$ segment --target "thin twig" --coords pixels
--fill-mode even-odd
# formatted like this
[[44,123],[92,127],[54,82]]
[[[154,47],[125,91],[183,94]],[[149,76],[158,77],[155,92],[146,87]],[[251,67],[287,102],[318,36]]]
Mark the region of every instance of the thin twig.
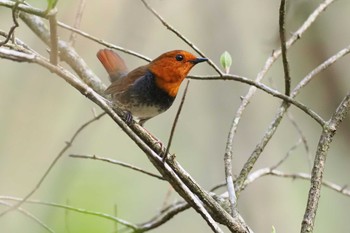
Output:
[[[262,83],[251,80],[245,77],[236,75],[225,74],[222,76],[192,76],[188,77],[191,79],[202,80],[233,80],[248,84],[261,90],[273,96],[283,100],[288,103],[292,104],[304,112],[311,117],[316,121],[322,126],[325,124],[325,120],[314,111],[312,110],[302,103],[294,99],[294,96],[289,96],[285,95],[274,89],[269,87],[266,85]],[[238,108],[236,116],[241,116],[243,113],[244,108]],[[238,126],[239,119],[235,118],[236,122],[234,120],[235,126]],[[242,102],[246,102],[246,97],[242,97]],[[231,131],[233,135],[237,127],[234,127],[234,128],[233,132],[231,129]],[[233,137],[230,138],[233,139]]]
[[289,120],[292,124],[296,130],[300,137],[300,140],[303,145],[304,145],[305,151],[307,155],[307,163],[308,161],[310,171],[311,171],[312,165],[312,158],[309,147],[307,139],[303,132],[301,128],[295,120],[290,111],[287,111],[287,116]]
[[323,173],[325,168],[325,164],[330,145],[337,130],[339,125],[345,118],[350,109],[350,90],[339,105],[336,111],[331,118],[327,124],[323,129],[318,145],[317,149],[314,163],[312,171],[311,182],[311,186],[309,190],[308,200],[303,220],[302,222],[301,233],[313,232],[314,223],[318,206],[321,190],[321,186],[323,178]]
[[[104,95],[104,90],[105,92],[106,87],[97,76],[86,63],[68,43],[62,40],[58,40],[58,48],[59,52],[60,60],[66,62],[76,73],[80,78],[82,80],[96,91],[101,95]],[[46,44],[50,47],[50,33],[42,19],[38,17],[24,13],[20,13],[20,17],[35,34]]]
[[57,8],[53,8],[55,9],[51,9],[50,12],[55,12],[51,14],[49,18],[50,32],[50,61],[53,65],[57,65],[58,63],[58,43],[57,24]]
[[156,228],[173,218],[176,215],[188,209],[191,206],[187,203],[182,201],[169,206],[161,211],[158,215],[154,217],[150,220],[144,223],[140,224],[138,224],[138,232],[145,232]]
[[58,25],[63,28],[80,35],[88,39],[96,42],[100,44],[109,48],[117,50],[125,53],[139,58],[149,62],[151,61],[151,59],[141,54],[124,48],[105,41],[97,37],[91,35],[87,33],[76,28],[70,26],[61,22],[58,22]]
[[[203,57],[207,57],[202,51],[189,40],[181,33],[178,31],[176,29],[163,19],[163,17],[156,12],[146,1],[147,0],[141,0],[142,2],[149,11],[157,18],[158,18],[165,27],[172,32],[179,38],[183,41],[199,54],[199,55]],[[208,60],[208,64],[220,75],[222,75],[223,74],[221,70],[216,66],[214,62],[209,59]]]
[[276,169],[281,165],[289,158],[293,151],[297,149],[300,144],[302,143],[302,139],[300,138],[287,152],[283,158],[278,161],[275,165],[271,166],[271,169]]
[[[69,224],[70,213],[68,209],[65,209],[64,214],[65,225],[65,229],[67,233],[71,233],[71,232]],[[69,199],[66,200],[66,205],[69,206],[70,204]]]
[[[114,216],[117,217],[118,215],[118,208],[117,204],[114,204]],[[114,227],[115,230],[114,231],[115,233],[119,233],[118,222],[115,222]]]
[[285,18],[286,4],[286,0],[281,0],[281,2],[279,10],[279,32],[281,45],[282,59],[284,73],[285,83],[285,95],[289,96],[290,95],[291,87],[291,79],[290,74],[289,63],[287,57],[287,50],[285,34]]
[[119,165],[123,167],[129,168],[133,170],[137,171],[150,176],[153,177],[157,178],[164,181],[165,179],[162,177],[153,173],[149,172],[146,171],[141,168],[128,164],[123,162],[108,158],[96,156],[97,155],[86,155],[70,154],[69,156],[73,158],[91,159],[94,160],[102,161],[114,164]]
[[[269,168],[262,168],[251,173],[246,180],[244,184],[244,188],[256,181],[256,180],[265,176],[269,175],[294,179],[311,180],[311,175],[306,173],[286,173],[275,169]],[[322,180],[322,185],[330,189],[346,196],[350,197],[350,189],[347,189],[346,186],[341,186],[332,182],[328,181]],[[223,183],[222,186],[224,185]]]
[[[81,21],[86,4],[86,0],[80,0],[78,10],[75,19],[73,28],[79,28],[81,23]],[[74,47],[75,42],[76,38],[76,36],[75,32],[72,32],[70,35],[69,40],[68,40],[71,46]]]
[[[32,214],[26,210],[22,208],[18,208],[17,210],[23,214],[36,222],[43,228],[49,232],[54,233],[56,232],[48,226],[39,219]],[[0,201],[0,205],[4,205],[11,208],[13,205],[10,204],[6,202]],[[1,196],[0,198],[1,200]]]
[[10,208],[0,213],[0,217],[8,213],[9,212],[14,210],[18,208],[36,192],[49,174],[58,161],[71,146],[74,141],[79,134],[88,126],[92,123],[98,120],[103,116],[105,115],[105,113],[101,113],[96,117],[93,118],[82,125],[76,131],[71,138],[61,150],[52,162],[48,168],[35,186],[22,200],[15,205],[14,205]]
[[174,134],[177,123],[185,100],[188,88],[190,81],[189,79],[186,84],[186,85],[181,101],[176,114],[171,130],[167,145],[165,153],[163,159],[163,161],[166,161],[168,153],[169,153],[170,148]]
[[51,202],[48,202],[36,200],[26,200],[19,198],[12,197],[6,196],[0,196],[1,201],[2,200],[9,200],[14,201],[21,202],[25,201],[26,203],[33,204],[48,206],[67,210],[88,215],[96,216],[102,218],[110,220],[117,222],[134,230],[136,230],[137,226],[131,223],[119,218],[115,217],[114,216],[99,212],[91,211],[82,208],[78,208],[68,205],[64,205]]
[[14,33],[15,29],[19,26],[17,18],[18,16],[18,12],[17,12],[19,4],[22,3],[18,0],[17,0],[14,5],[12,9],[12,19],[14,24],[10,29],[5,39],[5,40],[0,42],[0,47],[8,43],[9,39],[10,40]]
[[[50,15],[46,13],[48,12],[46,10],[42,10],[28,5],[28,4],[21,2],[20,3],[18,6],[18,10],[29,13],[30,14],[38,16],[44,18],[48,18]],[[14,9],[13,8],[17,3],[19,1],[16,1],[0,0],[0,6],[3,6]]]

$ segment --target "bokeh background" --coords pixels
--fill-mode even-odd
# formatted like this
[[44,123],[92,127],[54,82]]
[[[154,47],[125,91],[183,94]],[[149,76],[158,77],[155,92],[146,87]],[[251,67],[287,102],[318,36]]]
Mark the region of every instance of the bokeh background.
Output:
[[[99,108],[57,76],[35,65],[18,63],[0,59],[0,196],[23,197],[35,186],[50,164],[81,124],[93,117],[92,108],[99,112]],[[104,117],[81,133],[72,146],[51,172],[32,199],[64,204],[114,215],[117,206],[117,216],[133,223],[143,223],[156,215],[163,205],[170,188],[168,184],[121,167],[97,161],[69,158],[69,154],[94,154],[119,160],[141,167],[148,171],[156,172],[142,152],[108,117]],[[254,79],[273,50],[278,48],[278,15],[279,1],[273,0],[234,1],[230,0],[180,0],[176,1],[150,0],[150,4],[172,25],[189,39],[217,64],[222,53],[227,50],[233,57],[232,73]],[[229,127],[240,102],[240,96],[244,95],[250,86],[232,81],[198,81],[192,80],[171,150],[187,171],[207,190],[224,180],[223,158]],[[87,1],[81,25],[82,30],[107,41],[153,58],[166,51],[176,49],[192,50],[158,21],[144,6],[141,1],[119,0]],[[306,203],[310,182],[265,176],[252,184],[241,194],[238,205],[242,215],[255,232],[271,232],[272,224],[278,232],[290,233],[299,231]],[[326,10],[288,53],[293,87],[309,72],[324,60],[349,44],[350,40],[349,19],[350,1],[337,1]],[[240,123],[234,145],[234,173],[238,173],[269,125],[281,101],[262,92],[258,91],[246,110]],[[298,99],[327,119],[331,116],[339,102],[349,89],[349,57],[345,57],[320,75],[301,92]],[[42,205],[26,204],[22,206],[39,218],[57,232],[113,232],[116,228],[113,222],[94,216],[89,216]],[[323,187],[314,231],[320,233],[337,232],[349,232],[350,198]],[[348,116],[333,141],[326,164],[325,178],[341,185],[350,184],[349,156],[350,122]],[[277,163],[299,139],[300,135],[290,121],[285,118],[257,164],[254,170]],[[201,217],[192,210],[188,210],[152,232],[212,232]],[[47,232],[35,222],[17,211],[13,211],[0,219],[0,232],[12,233],[23,232],[29,233]],[[295,0],[289,1],[286,30],[292,33],[322,1]],[[108,85],[107,75],[94,55],[102,46],[77,35],[76,49],[95,73]],[[321,129],[313,120],[295,107],[291,107],[290,111],[306,138],[313,158]],[[179,100],[178,98],[173,107],[165,113],[147,122],[146,128],[163,141],[167,141]],[[302,145],[291,153],[290,157],[279,169],[286,172],[310,172],[308,153]],[[16,31],[16,36],[41,53],[47,56],[46,47],[20,20],[20,26]],[[73,25],[79,1],[62,1],[58,5],[60,21]],[[283,91],[283,77],[282,66],[279,59],[263,81]],[[6,32],[12,24],[10,9],[0,7],[0,29]],[[207,64],[200,64],[190,73],[199,75],[216,74]],[[145,64],[143,60],[121,53],[130,68]],[[60,39],[67,40],[71,33],[59,28]],[[167,199],[168,204],[180,199],[173,191]],[[29,1],[35,6],[45,8],[45,1]],[[6,207],[0,206],[1,212]]]

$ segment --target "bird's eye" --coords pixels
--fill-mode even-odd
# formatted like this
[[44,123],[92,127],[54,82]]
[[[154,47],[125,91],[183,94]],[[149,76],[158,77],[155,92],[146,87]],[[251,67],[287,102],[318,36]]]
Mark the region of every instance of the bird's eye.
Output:
[[177,55],[175,56],[177,57],[175,57],[177,61],[182,61],[184,59],[183,55],[179,54]]

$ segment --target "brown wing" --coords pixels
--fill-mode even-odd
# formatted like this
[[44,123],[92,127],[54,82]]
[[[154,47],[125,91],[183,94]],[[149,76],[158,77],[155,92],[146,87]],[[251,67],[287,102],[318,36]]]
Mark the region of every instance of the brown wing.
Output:
[[106,90],[105,93],[108,94],[113,94],[113,95],[122,93],[123,92],[129,88],[136,80],[141,78],[146,74],[147,70],[147,66],[141,66],[128,73],[124,78],[117,80],[110,85]]

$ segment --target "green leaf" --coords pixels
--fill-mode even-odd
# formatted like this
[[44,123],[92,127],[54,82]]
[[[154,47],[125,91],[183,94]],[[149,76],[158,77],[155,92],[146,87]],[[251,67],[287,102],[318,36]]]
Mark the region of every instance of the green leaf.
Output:
[[274,226],[272,224],[272,229],[271,233],[276,233],[276,230]]
[[56,4],[57,4],[58,0],[47,0],[48,6],[47,5],[47,10],[46,10],[48,13],[51,9],[55,8]]
[[220,62],[226,73],[228,74],[230,70],[230,68],[232,64],[232,59],[230,54],[226,51],[220,56]]

